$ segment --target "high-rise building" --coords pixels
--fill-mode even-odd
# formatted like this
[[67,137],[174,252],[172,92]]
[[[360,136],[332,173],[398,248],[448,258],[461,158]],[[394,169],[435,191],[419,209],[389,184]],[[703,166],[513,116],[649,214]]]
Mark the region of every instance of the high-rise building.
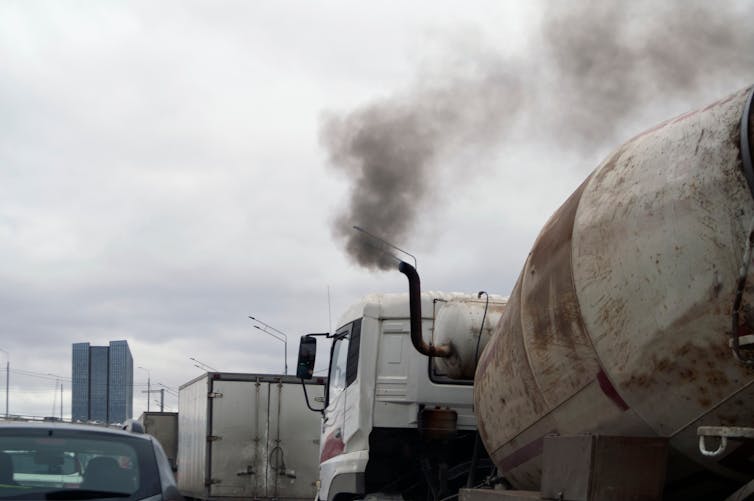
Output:
[[77,421],[96,421],[108,423],[119,423],[131,418],[133,413],[133,360],[126,340],[110,341],[109,346],[92,346],[88,343],[73,343],[72,348],[72,420]]
[[109,348],[108,412],[111,422],[123,422],[133,416],[133,360],[126,340],[110,341]]
[[74,343],[72,347],[72,420],[77,421],[85,421],[89,420],[90,380],[90,364],[89,343]]

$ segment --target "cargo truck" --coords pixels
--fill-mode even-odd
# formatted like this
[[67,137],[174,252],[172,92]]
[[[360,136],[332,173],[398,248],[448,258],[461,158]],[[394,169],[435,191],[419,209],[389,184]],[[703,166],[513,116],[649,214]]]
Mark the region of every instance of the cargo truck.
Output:
[[174,472],[177,471],[178,431],[178,413],[172,412],[143,412],[138,420],[142,424],[145,433],[152,435],[157,439],[166,454]]
[[[754,492],[754,282],[751,265],[754,236],[754,196],[752,88],[662,123],[631,139],[608,156],[552,216],[536,240],[489,343],[484,348],[474,375],[474,409],[478,431],[497,472],[485,482],[496,490],[462,489],[459,495],[464,501],[538,499],[593,501],[635,499],[748,499]],[[409,278],[411,333],[420,346],[426,338],[426,299],[421,295],[418,275],[413,267],[403,262],[399,268]],[[452,332],[444,343],[419,349],[430,357],[429,367],[454,354],[454,339],[464,334]],[[320,491],[320,499],[363,496],[372,492],[370,484]],[[379,402],[377,386],[358,389],[360,402]],[[375,430],[362,426],[348,431],[371,445]],[[420,499],[416,492],[391,488],[380,494]],[[368,452],[361,458],[368,473],[374,457]],[[328,461],[322,461],[321,478],[331,477]],[[338,443],[335,455],[351,452]],[[331,357],[331,371],[340,363]],[[381,360],[376,349],[370,355]]]
[[[372,294],[350,307],[343,315],[335,333],[326,337],[332,338],[327,389],[322,414],[322,430],[319,460],[320,486],[318,494],[320,500],[345,499],[375,493],[389,496],[400,492],[410,497],[443,497],[465,483],[476,438],[476,424],[472,406],[472,382],[475,359],[489,337],[505,306],[505,298],[491,295],[430,292],[420,296],[426,315],[420,319],[422,333],[412,341],[409,294]],[[307,378],[313,367],[317,334],[302,337],[297,375]],[[453,357],[428,359],[413,348],[411,343],[424,337],[430,340],[424,347],[430,351],[447,343],[449,334],[453,336]],[[489,468],[489,463],[480,462],[478,468]]]
[[[312,499],[316,492],[320,426],[319,417],[306,409],[301,381],[292,376],[279,375],[208,372],[181,386],[179,390],[178,457],[178,488],[185,497],[196,499]],[[314,378],[305,383],[309,399],[322,400],[326,378]]]

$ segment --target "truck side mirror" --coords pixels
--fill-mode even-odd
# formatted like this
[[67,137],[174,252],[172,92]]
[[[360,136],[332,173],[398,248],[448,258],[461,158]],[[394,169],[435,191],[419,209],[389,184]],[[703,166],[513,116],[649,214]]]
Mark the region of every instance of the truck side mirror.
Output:
[[316,338],[306,335],[300,338],[299,352],[297,366],[296,377],[302,379],[311,379],[313,376],[313,372],[315,364],[316,354],[316,347],[317,343]]

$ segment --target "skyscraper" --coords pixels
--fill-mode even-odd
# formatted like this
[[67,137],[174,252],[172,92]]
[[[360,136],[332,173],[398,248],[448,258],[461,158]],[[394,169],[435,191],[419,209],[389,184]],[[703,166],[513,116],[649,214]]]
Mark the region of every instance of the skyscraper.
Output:
[[110,341],[109,347],[108,412],[111,422],[123,422],[133,416],[133,360],[126,340]]
[[109,423],[123,422],[133,416],[133,360],[126,340],[110,341],[109,346],[92,346],[88,343],[73,343],[72,348],[72,420],[77,421],[97,421]]

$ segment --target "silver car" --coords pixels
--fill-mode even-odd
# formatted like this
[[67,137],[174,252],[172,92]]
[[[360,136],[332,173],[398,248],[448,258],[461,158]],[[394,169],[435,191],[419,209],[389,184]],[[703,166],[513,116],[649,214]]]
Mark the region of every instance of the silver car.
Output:
[[59,500],[88,499],[181,500],[168,459],[158,441],[149,435],[142,433],[137,422],[126,431],[97,426],[60,423],[48,423],[0,422],[0,499],[42,499]]

